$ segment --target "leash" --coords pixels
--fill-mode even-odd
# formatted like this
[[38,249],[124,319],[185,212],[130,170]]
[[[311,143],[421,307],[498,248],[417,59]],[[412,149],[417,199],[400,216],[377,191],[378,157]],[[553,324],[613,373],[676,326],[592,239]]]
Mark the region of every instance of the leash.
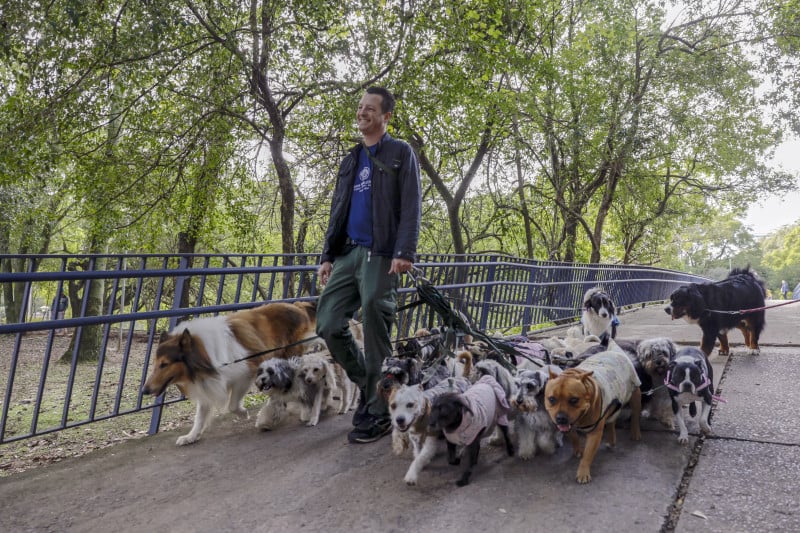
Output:
[[575,427],[576,431],[579,431],[585,433],[589,433],[595,430],[598,425],[601,421],[614,414],[620,409],[622,404],[619,399],[614,399],[603,412],[595,423],[589,426]]
[[735,311],[725,310],[707,310],[708,313],[713,313],[733,315],[743,314],[747,314],[767,310],[773,308],[779,307],[796,303],[800,301],[800,300],[789,300],[781,303],[768,306],[764,306],[756,308]]
[[287,345],[274,348],[255,353],[220,365],[222,367],[241,362],[254,358],[269,354],[277,351],[307,343],[315,339],[320,337],[318,335],[313,337],[309,337],[293,343]]

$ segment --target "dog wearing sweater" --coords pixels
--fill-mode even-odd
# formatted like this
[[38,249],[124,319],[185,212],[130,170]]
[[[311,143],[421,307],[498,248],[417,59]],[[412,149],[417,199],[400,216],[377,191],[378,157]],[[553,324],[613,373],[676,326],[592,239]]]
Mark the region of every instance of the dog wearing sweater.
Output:
[[457,487],[469,484],[472,471],[477,462],[480,450],[480,442],[483,437],[491,434],[495,426],[499,427],[505,441],[507,454],[513,457],[514,448],[509,435],[507,415],[509,411],[509,405],[503,389],[492,376],[485,375],[463,393],[447,393],[437,397],[432,403],[429,426],[432,431],[442,431],[447,441],[448,461],[451,465],[460,465],[460,458],[456,456],[456,446],[465,446],[467,464],[461,476],[456,483]]

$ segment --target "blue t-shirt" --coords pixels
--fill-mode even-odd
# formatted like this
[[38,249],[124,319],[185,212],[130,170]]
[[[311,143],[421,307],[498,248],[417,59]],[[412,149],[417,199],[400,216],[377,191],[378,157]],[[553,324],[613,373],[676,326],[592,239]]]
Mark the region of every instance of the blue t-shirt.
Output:
[[[359,151],[358,168],[353,187],[347,226],[347,234],[354,242],[362,246],[372,247],[372,197],[371,190],[373,165],[364,148]],[[373,156],[377,149],[377,144],[368,148]]]

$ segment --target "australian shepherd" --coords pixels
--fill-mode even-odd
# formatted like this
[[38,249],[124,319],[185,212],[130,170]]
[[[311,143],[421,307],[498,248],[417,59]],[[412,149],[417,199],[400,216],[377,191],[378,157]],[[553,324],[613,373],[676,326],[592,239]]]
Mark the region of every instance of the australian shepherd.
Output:
[[[196,412],[191,432],[176,439],[177,446],[196,442],[209,423],[213,407],[226,408],[240,417],[248,417],[242,401],[254,380],[259,363],[268,358],[301,355],[304,347],[300,342],[314,333],[309,313],[300,306],[276,302],[226,315],[202,318],[181,323],[168,333],[162,334],[157,348],[152,370],[143,387],[144,394],[161,395],[169,385],[176,385],[183,394],[196,404]],[[239,362],[233,361],[278,348],[276,350]]]
[[609,295],[600,287],[593,287],[586,291],[583,298],[582,307],[581,323],[583,327],[583,336],[594,335],[601,339],[605,336],[609,338],[615,338],[617,326],[619,322],[616,313],[616,309],[613,301]]
[[[719,355],[728,355],[730,351],[727,333],[730,329],[736,328],[743,332],[745,343],[753,356],[760,352],[758,342],[765,325],[765,292],[764,283],[748,266],[743,269],[735,267],[724,280],[711,283],[692,283],[678,288],[670,295],[670,302],[664,309],[673,319],[683,318],[689,323],[700,325],[702,332],[701,349],[708,357],[712,353],[717,338],[720,342]],[[738,313],[743,310],[748,310],[748,313]]]

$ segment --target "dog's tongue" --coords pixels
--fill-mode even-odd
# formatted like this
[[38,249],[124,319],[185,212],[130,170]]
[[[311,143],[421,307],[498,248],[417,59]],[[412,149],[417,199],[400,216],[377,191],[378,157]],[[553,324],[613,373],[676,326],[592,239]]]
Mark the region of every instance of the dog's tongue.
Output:
[[566,433],[570,431],[571,429],[571,425],[559,425],[557,426],[560,432]]

